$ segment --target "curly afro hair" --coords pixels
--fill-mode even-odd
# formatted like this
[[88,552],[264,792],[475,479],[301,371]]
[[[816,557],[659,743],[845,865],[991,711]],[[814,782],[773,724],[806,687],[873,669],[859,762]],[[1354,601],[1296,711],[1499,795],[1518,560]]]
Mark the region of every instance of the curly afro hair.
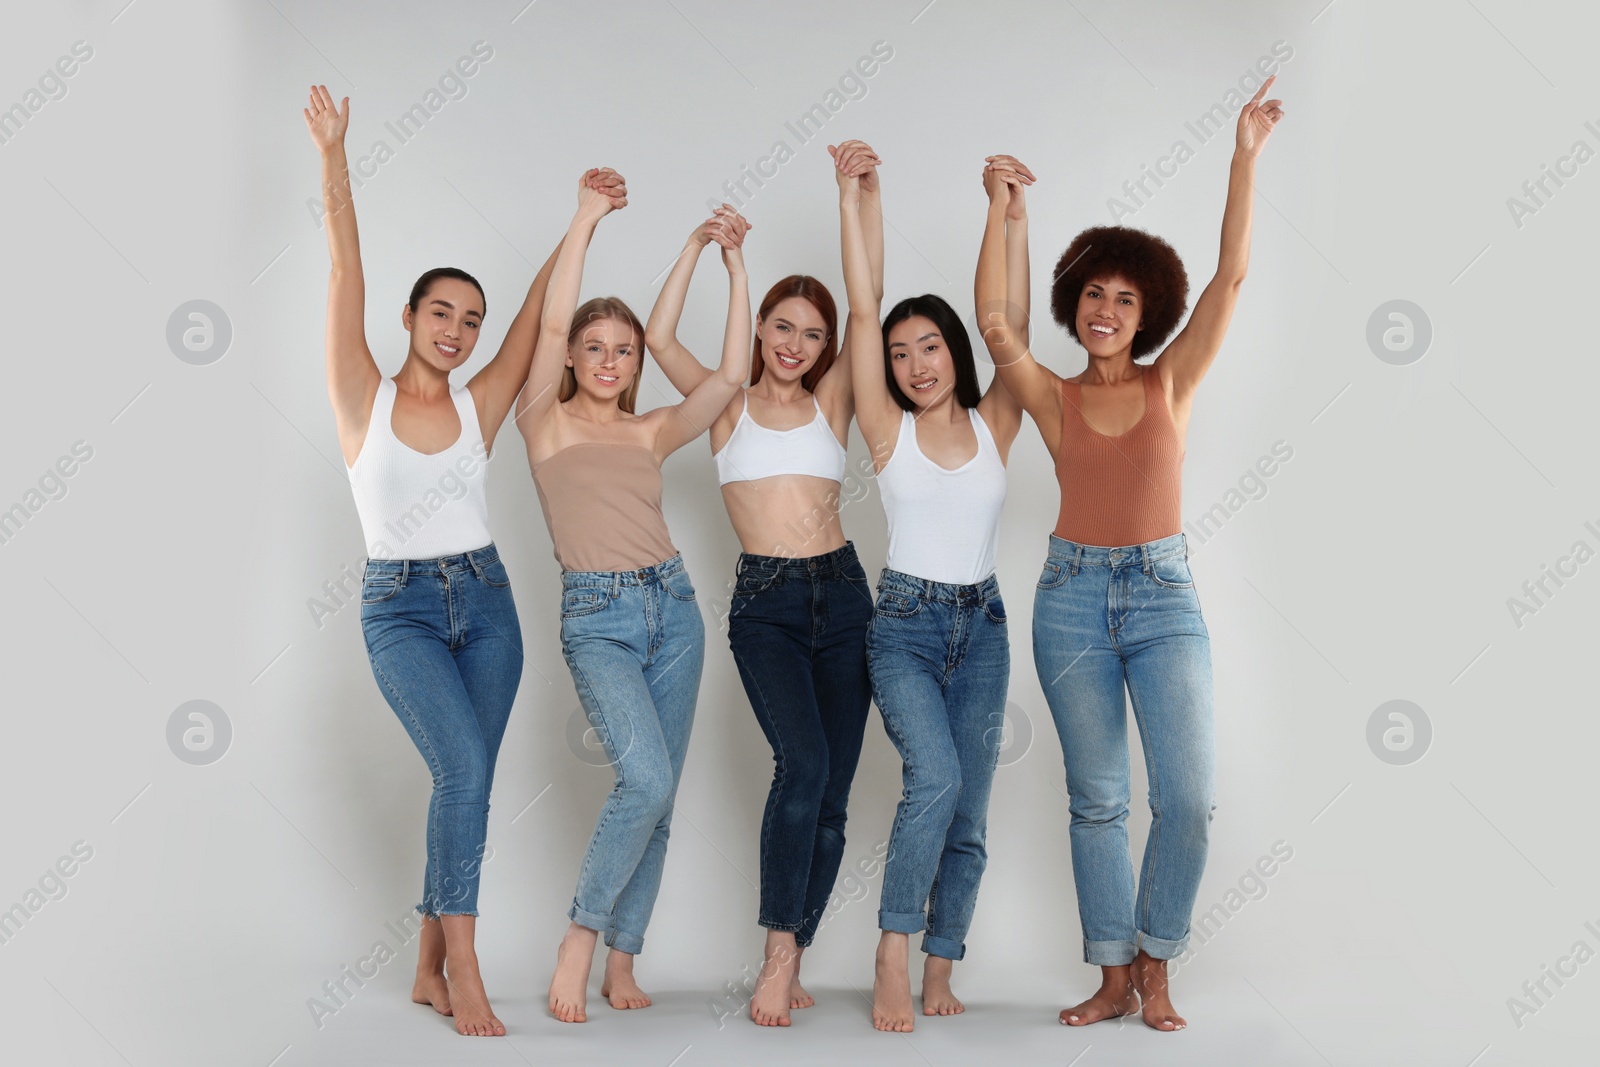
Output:
[[1142,327],[1134,337],[1131,354],[1135,360],[1159,349],[1177,326],[1187,308],[1188,278],[1180,257],[1167,242],[1142,230],[1120,226],[1091,227],[1078,234],[1057,261],[1051,296],[1051,312],[1056,322],[1081,344],[1076,329],[1076,316],[1080,296],[1091,278],[1120,273],[1137,286],[1143,298]]

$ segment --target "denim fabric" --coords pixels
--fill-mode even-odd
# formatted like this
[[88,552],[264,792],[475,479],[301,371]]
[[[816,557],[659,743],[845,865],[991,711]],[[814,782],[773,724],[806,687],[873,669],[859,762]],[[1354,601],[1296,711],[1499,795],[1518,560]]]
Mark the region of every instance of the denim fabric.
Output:
[[847,801],[860,754],[870,698],[864,643],[872,606],[870,588],[852,544],[848,544],[824,555],[797,559],[741,554],[730,613],[729,641],[753,711],[773,751],[774,775],[761,824],[759,925],[769,929],[795,932],[798,946],[810,945],[831,894],[843,853]]
[[603,933],[607,945],[632,955],[640,952],[662,876],[676,792],[684,764],[703,664],[704,626],[693,585],[678,554],[661,563],[632,571],[563,571],[561,646],[587,717],[601,739],[614,769],[615,783],[602,808],[582,864],[569,917],[578,924]]
[[[1086,962],[1105,966],[1130,963],[1140,948],[1156,959],[1171,959],[1185,951],[1197,891],[1206,860],[1214,794],[1213,692],[1209,637],[1187,562],[1185,537],[1182,533],[1141,545],[1108,548],[1082,545],[1053,536],[1036,593],[1033,626],[1036,667],[1063,746],[1069,800],[1071,849]],[[1131,790],[1125,688],[1138,728],[1147,767],[1151,824],[1136,894],[1126,823]]]
[[484,851],[490,794],[496,759],[522,671],[523,653],[519,624],[506,571],[493,544],[480,549],[430,560],[368,560],[362,585],[361,622],[370,664],[380,689],[428,765],[434,783],[427,824],[427,854],[421,910],[428,915],[476,915],[480,868]]
[[953,960],[962,960],[980,880],[986,864],[985,830],[990,790],[1002,740],[1010,661],[1005,609],[994,576],[974,585],[942,585],[885,568],[881,575],[867,647],[873,693],[889,736],[903,760],[903,793],[891,832],[878,924],[885,931],[912,933],[925,930],[922,951]]

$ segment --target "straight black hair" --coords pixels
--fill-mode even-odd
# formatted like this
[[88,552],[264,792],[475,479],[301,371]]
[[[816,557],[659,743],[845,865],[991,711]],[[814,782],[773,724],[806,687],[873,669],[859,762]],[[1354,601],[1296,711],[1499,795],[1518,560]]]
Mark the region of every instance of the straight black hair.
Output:
[[902,392],[894,378],[889,347],[889,336],[893,327],[913,316],[925,317],[932,321],[942,336],[950,352],[955,373],[955,400],[964,408],[976,408],[983,394],[978,380],[970,339],[965,326],[953,308],[942,298],[932,293],[903,299],[890,310],[882,325],[885,376],[890,394],[903,411],[917,411],[913,401]]

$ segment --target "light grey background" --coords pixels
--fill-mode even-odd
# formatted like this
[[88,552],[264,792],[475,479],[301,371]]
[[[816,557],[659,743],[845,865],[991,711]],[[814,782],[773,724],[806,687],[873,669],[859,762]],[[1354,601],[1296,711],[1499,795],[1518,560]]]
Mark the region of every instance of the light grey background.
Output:
[[[58,1064],[629,1063],[1035,1063],[1570,1064],[1592,1061],[1600,961],[1533,1002],[1521,988],[1600,927],[1590,801],[1597,749],[1592,673],[1600,562],[1589,562],[1518,626],[1507,601],[1596,527],[1590,327],[1600,162],[1588,162],[1519,224],[1506,201],[1581,140],[1599,149],[1594,9],[1570,2],[1144,4],[565,2],[452,4],[82,0],[7,8],[0,107],[16,102],[80,39],[94,52],[0,149],[7,349],[0,507],[16,504],[80,440],[93,454],[1,549],[6,768],[0,908],[19,902],[78,841],[93,853],[0,949],[5,1060]],[[1031,663],[1028,617],[1057,495],[1047,455],[1031,425],[1013,450],[1000,579],[1012,613],[1014,742],[993,791],[988,872],[957,985],[970,1011],[899,1037],[871,1032],[868,1013],[878,880],[837,913],[804,966],[821,1002],[784,1033],[756,1032],[726,990],[759,960],[757,831],[770,762],[717,624],[737,549],[703,443],[669,461],[666,509],[709,623],[707,668],[662,891],[639,972],[657,1007],[615,1014],[592,993],[587,1027],[555,1024],[542,1001],[580,853],[611,776],[567,745],[574,694],[557,646],[557,572],[515,430],[503,430],[491,474],[492,520],[520,605],[528,665],[499,763],[481,905],[482,968],[509,1038],[469,1043],[407,997],[415,950],[405,950],[318,1028],[306,1002],[367,954],[419,895],[428,776],[370,678],[354,606],[316,624],[307,603],[364,554],[325,391],[322,341],[328,252],[306,202],[319,196],[317,157],[299,115],[312,81],[352,98],[352,161],[481,39],[494,57],[358,190],[371,345],[386,374],[404,358],[399,312],[414,277],[439,263],[471,269],[487,287],[488,315],[475,366],[492,354],[534,271],[566,226],[581,169],[610,164],[629,179],[631,205],[597,234],[584,287],[648,312],[662,272],[721,186],[784,139],[798,152],[747,204],[752,292],[793,270],[819,274],[840,297],[835,189],[823,143],[861,136],[883,155],[888,299],[934,290],[969,315],[986,153],[1014,152],[1040,176],[1029,195],[1040,358],[1070,374],[1082,356],[1048,320],[1049,267],[1075,231],[1111,220],[1108,203],[1280,40],[1294,49],[1276,88],[1289,113],[1261,160],[1250,278],[1189,430],[1184,513],[1196,522],[1282,440],[1294,455],[1192,555],[1215,652],[1219,792],[1201,912],[1222,903],[1277,841],[1294,852],[1178,971],[1174,998],[1192,1025],[1177,1037],[1112,1023],[1068,1032],[1054,1013],[1092,991],[1098,974],[1081,961],[1058,742]],[[1224,133],[1124,222],[1165,235],[1185,258],[1196,295],[1213,269],[1232,135]],[[892,821],[900,765],[874,713],[853,796],[847,864],[869,855]],[[167,344],[168,317],[190,300],[213,301],[232,323],[231,347],[209,366],[181,362]],[[1413,701],[1433,727],[1425,758],[1394,766],[1368,747],[1368,719],[1387,700]],[[1433,339],[1421,360],[1397,367],[1368,348],[1368,318],[1392,299],[1423,308]],[[233,735],[222,759],[196,766],[168,748],[169,718],[193,699],[223,708]],[[808,145],[785,130],[881,39],[894,54]],[[720,265],[704,257],[682,335],[711,359],[725,311]],[[876,493],[846,507],[843,523],[875,575],[886,543]],[[640,403],[661,403],[664,378],[650,365]],[[1136,758],[1134,843],[1148,824]]]

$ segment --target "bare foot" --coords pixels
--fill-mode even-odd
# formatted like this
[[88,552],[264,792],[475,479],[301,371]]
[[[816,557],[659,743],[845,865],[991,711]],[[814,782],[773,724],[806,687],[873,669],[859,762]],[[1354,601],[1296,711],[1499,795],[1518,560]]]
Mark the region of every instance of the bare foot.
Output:
[[480,974],[474,947],[476,917],[472,915],[444,915],[440,921],[446,945],[445,972],[448,989],[449,1004],[457,1032],[465,1036],[504,1036],[507,1030],[492,1011]]
[[608,953],[604,976],[600,992],[602,996],[607,998],[614,1009],[631,1009],[651,1006],[651,999],[638,987],[633,974],[633,955],[612,948]]
[[415,1003],[431,1005],[439,1014],[447,1016],[452,1014],[449,1000],[448,985],[444,973],[446,954],[446,944],[442,925],[436,917],[431,918],[425,915],[420,938],[419,956],[412,997]]
[[923,976],[923,1014],[927,1016],[960,1014],[965,1010],[964,1005],[952,992],[950,982],[954,961],[929,954],[925,960]]
[[479,973],[475,955],[463,959],[461,954],[451,954],[446,963],[450,993],[450,1002],[457,1032],[465,1036],[505,1036],[505,1027],[492,1012]]
[[1142,1003],[1142,1015],[1145,1023],[1152,1028],[1168,1032],[1184,1029],[1187,1024],[1185,1019],[1176,1013],[1169,998],[1166,961],[1154,958],[1141,949],[1132,966],[1132,981]]
[[430,1004],[440,1015],[451,1016],[452,1012],[449,999],[449,985],[442,970],[435,973],[424,974],[419,970],[412,992],[412,1001],[419,1004]]
[[593,954],[598,935],[596,931],[580,926],[574,922],[570,925],[558,949],[557,965],[549,990],[549,1006],[552,1013],[559,1021],[585,1023],[586,990]]
[[794,973],[790,986],[790,1009],[808,1008],[815,1004],[815,1000],[800,983],[800,966],[804,951],[804,947],[797,947]]
[[1139,1011],[1140,1003],[1129,974],[1129,965],[1102,967],[1102,986],[1091,998],[1059,1012],[1059,1021],[1065,1025],[1081,1026],[1107,1019],[1121,1017]]
[[750,1005],[750,1018],[761,1026],[790,1026],[791,991],[794,983],[798,956],[793,933],[769,930],[767,934],[763,962]]
[[876,953],[873,1001],[873,1026],[880,1031],[908,1033],[913,1030],[913,1009],[909,978],[909,935],[884,930]]

